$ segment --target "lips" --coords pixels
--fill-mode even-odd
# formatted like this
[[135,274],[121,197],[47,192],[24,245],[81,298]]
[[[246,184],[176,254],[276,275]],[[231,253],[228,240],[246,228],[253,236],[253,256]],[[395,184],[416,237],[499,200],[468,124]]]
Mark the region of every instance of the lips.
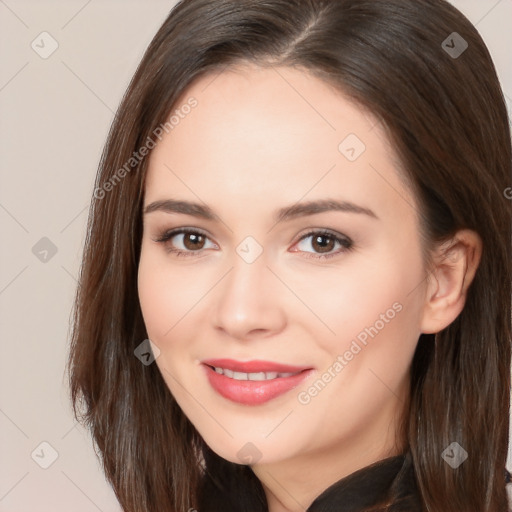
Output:
[[312,372],[312,368],[295,366],[267,361],[256,360],[244,362],[227,359],[210,359],[202,361],[202,366],[213,389],[222,396],[232,401],[246,405],[256,405],[264,403],[295,388],[305,380]]

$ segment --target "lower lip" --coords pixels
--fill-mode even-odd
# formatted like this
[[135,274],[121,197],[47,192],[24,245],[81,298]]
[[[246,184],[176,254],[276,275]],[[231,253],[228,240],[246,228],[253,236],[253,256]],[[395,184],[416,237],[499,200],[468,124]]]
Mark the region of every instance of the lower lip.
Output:
[[312,373],[312,369],[306,370],[289,377],[282,377],[264,381],[236,380],[217,373],[214,369],[207,365],[203,365],[207,373],[208,380],[215,391],[225,398],[237,403],[248,405],[256,405],[265,403],[278,396],[290,391],[301,383]]

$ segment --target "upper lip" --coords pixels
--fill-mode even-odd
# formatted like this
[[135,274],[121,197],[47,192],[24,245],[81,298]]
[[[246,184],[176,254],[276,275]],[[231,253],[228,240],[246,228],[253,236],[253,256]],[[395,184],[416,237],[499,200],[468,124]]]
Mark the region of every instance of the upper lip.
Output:
[[290,373],[296,373],[312,368],[303,366],[302,367],[262,360],[253,360],[245,362],[224,358],[222,359],[211,359],[203,360],[202,363],[213,367],[228,369],[232,371],[250,373],[267,372]]

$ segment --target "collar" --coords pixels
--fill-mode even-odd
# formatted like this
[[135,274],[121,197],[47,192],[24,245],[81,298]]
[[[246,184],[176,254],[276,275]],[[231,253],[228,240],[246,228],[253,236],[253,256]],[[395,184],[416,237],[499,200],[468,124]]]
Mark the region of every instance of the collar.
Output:
[[317,497],[306,512],[359,512],[373,506],[381,505],[391,505],[391,508],[387,508],[390,512],[402,510],[422,511],[421,502],[416,483],[411,454],[408,452],[404,454],[387,458],[365,467],[343,478],[329,487]]

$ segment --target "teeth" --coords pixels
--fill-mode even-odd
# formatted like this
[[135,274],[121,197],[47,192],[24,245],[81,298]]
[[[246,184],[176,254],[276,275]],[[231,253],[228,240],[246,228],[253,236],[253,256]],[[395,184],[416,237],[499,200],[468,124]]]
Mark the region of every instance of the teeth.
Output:
[[231,370],[218,367],[214,367],[215,372],[219,374],[224,375],[235,380],[248,380],[255,381],[272,380],[276,378],[284,378],[292,376],[297,374],[301,372],[291,373],[265,372],[250,373],[240,372],[236,372]]
[[267,380],[267,377],[265,373],[264,372],[260,372],[258,373],[251,373],[247,374],[248,376],[248,380],[256,381],[260,381]]

